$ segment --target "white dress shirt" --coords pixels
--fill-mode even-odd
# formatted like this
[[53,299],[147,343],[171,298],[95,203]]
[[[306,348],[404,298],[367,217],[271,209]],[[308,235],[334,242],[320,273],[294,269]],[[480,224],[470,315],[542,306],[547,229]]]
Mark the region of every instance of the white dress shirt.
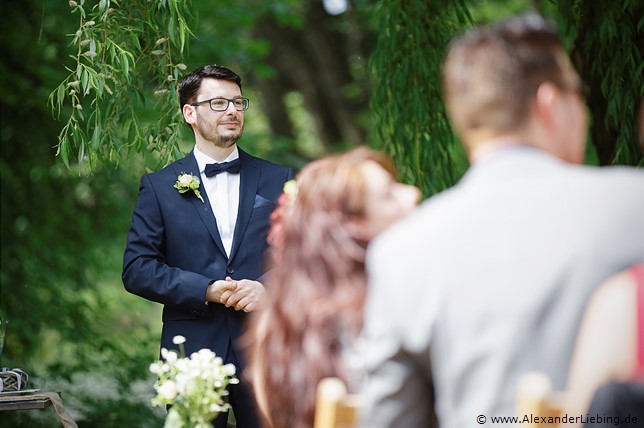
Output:
[[[226,172],[220,173],[213,177],[206,177],[205,172],[206,165],[212,163],[219,163],[205,154],[195,147],[194,154],[198,164],[201,179],[208,197],[213,212],[215,216],[218,230],[226,253],[230,257],[239,204],[240,174],[233,174]],[[228,162],[239,158],[239,152],[236,146],[227,158],[222,162]]]

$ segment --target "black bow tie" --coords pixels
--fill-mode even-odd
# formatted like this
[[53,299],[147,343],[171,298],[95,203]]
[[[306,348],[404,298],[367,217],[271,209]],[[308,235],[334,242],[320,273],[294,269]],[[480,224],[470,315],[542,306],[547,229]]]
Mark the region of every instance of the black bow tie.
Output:
[[205,168],[205,173],[206,177],[213,177],[220,173],[225,171],[230,173],[235,174],[239,173],[240,169],[240,159],[238,158],[232,161],[220,163],[207,164]]

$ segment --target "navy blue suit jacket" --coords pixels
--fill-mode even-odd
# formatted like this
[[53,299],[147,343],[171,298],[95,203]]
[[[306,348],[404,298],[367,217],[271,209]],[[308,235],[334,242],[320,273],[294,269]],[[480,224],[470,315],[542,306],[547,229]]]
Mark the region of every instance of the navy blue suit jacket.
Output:
[[205,203],[198,199],[192,191],[181,194],[173,186],[181,173],[192,173],[196,178],[200,176],[197,163],[193,153],[157,172],[142,177],[138,201],[134,210],[125,252],[122,278],[126,290],[149,300],[163,304],[163,326],[161,347],[176,348],[171,339],[178,334],[186,337],[185,349],[187,355],[202,348],[210,349],[225,359],[231,343],[240,365],[243,360],[236,342],[242,332],[242,325],[247,314],[217,303],[205,303],[206,289],[211,281],[225,278],[257,280],[263,273],[269,218],[282,191],[284,183],[292,177],[292,170],[252,156],[240,149],[240,190],[239,207],[230,257],[226,256],[207,194],[201,184],[200,191]]

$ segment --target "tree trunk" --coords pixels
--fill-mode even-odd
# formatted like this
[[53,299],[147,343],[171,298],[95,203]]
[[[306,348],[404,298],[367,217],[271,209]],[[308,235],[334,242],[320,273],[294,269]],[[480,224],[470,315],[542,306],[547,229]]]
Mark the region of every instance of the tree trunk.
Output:
[[[364,38],[361,33],[353,34],[353,28],[344,32],[339,29],[342,25],[349,25],[345,20],[351,19],[355,20],[355,15],[345,13],[346,17],[335,17],[328,15],[319,2],[311,2],[303,16],[304,26],[300,29],[281,25],[271,16],[265,16],[257,23],[255,35],[270,42],[271,49],[264,61],[275,70],[278,76],[263,82],[258,78],[260,89],[265,99],[276,99],[281,98],[290,91],[297,91],[303,94],[305,106],[313,118],[316,133],[323,144],[328,150],[342,142],[351,145],[364,144],[366,132],[358,123],[357,116],[368,108],[369,90],[365,90],[366,81],[356,82],[351,72],[351,61],[357,58],[364,63],[365,54],[359,51],[364,47]],[[271,103],[271,107],[266,110],[276,109],[269,116],[269,123],[275,135],[292,136],[294,131],[284,129],[289,122],[284,120],[286,112],[282,107],[278,108]],[[344,94],[346,85],[358,84],[362,91],[357,97],[350,97]],[[363,75],[367,76],[366,69]]]

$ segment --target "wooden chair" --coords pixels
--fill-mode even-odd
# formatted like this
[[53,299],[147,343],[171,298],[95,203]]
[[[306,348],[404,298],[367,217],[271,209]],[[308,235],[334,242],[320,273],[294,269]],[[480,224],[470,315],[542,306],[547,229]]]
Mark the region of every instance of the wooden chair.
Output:
[[[560,418],[564,412],[564,393],[553,391],[552,385],[549,378],[545,373],[539,372],[529,372],[521,376],[517,388],[516,413],[520,421],[527,415],[531,420],[527,423],[524,422],[517,426],[523,428],[553,428],[558,427],[557,418]],[[543,416],[547,422],[552,420],[552,423],[542,423]],[[538,421],[533,419],[538,417]]]
[[352,428],[356,426],[358,410],[360,406],[360,396],[353,394],[348,394],[344,383],[340,378],[330,377],[322,380],[318,383],[314,425],[314,428]]

